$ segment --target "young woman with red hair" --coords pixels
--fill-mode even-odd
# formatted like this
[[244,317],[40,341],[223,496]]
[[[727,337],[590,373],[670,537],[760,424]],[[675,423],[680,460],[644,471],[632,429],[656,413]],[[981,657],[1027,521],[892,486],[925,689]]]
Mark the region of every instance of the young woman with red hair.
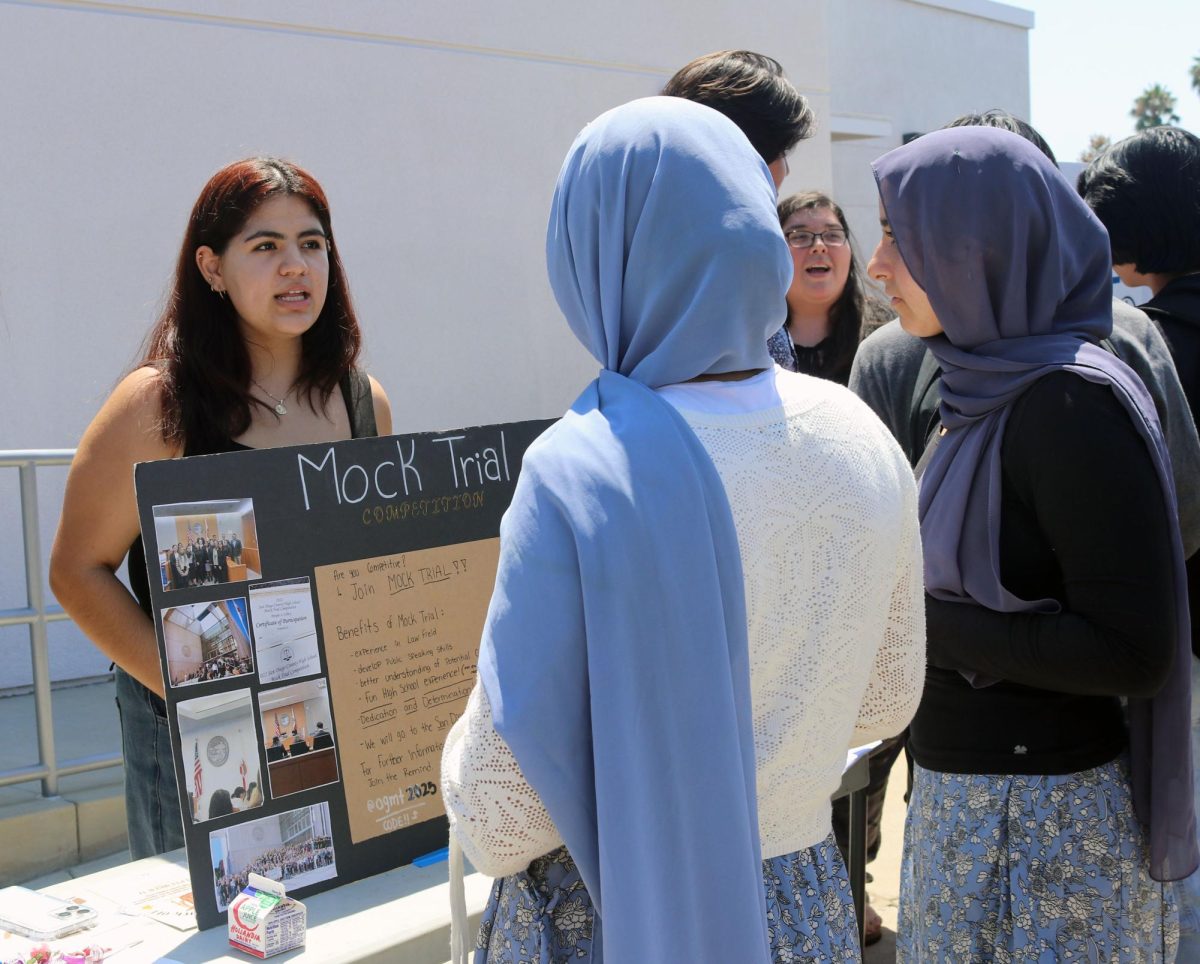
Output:
[[[252,158],[233,163],[211,177],[192,210],[165,310],[149,336],[142,364],[120,382],[85,432],[69,474],[62,516],[51,559],[50,585],[61,604],[99,649],[116,663],[116,695],[122,728],[130,850],[135,859],[183,846],[180,812],[132,473],[137,462],[391,433],[390,408],[379,384],[355,368],[361,339],[341,262],[334,246],[327,198],[317,181],[300,167],[275,158]],[[131,596],[115,572],[127,556]]]

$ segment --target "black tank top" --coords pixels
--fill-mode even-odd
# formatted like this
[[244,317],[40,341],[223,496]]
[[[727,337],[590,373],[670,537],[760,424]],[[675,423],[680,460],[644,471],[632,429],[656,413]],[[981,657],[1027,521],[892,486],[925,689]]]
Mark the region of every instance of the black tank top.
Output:
[[[372,437],[378,435],[369,380],[365,372],[353,371],[342,378],[339,384],[349,418],[352,438]],[[127,557],[127,574],[130,587],[141,608],[148,617],[152,617],[151,601],[143,541],[140,534],[131,545]],[[205,455],[248,450],[251,448],[229,439],[222,445],[206,451],[193,450],[185,444],[184,456]],[[165,704],[156,696],[150,694],[153,698],[154,707],[161,715],[165,715]]]

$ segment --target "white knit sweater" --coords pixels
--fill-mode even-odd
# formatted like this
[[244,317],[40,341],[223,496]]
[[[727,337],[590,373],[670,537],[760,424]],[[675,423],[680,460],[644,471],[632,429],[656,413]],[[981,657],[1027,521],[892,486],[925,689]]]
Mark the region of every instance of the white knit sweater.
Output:
[[[760,834],[764,859],[815,845],[830,833],[830,797],[839,784],[848,747],[900,733],[915,712],[924,681],[924,627],[922,573],[914,477],[898,446],[873,413],[846,389],[832,383],[777,369],[745,382],[707,382],[668,387],[661,392],[683,414],[716,465],[731,506],[743,563],[748,622]],[[511,751],[494,729],[486,692],[477,684],[446,742],[442,763],[442,790],[452,829],[475,868],[494,877],[514,873],[563,843],[535,790],[526,782]]]

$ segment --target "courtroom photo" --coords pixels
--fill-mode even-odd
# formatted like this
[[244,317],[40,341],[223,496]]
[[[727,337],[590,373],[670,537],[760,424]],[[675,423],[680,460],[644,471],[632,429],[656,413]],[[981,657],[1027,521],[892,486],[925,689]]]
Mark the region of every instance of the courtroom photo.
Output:
[[250,674],[254,672],[253,652],[249,632],[247,602],[243,596],[169,608],[161,612],[169,683],[173,687],[202,683]]
[[184,773],[184,783],[188,798],[186,809],[193,823],[201,823],[260,807],[264,798],[260,766],[259,741],[249,689],[239,689],[182,701],[177,704],[178,730]]
[[289,892],[337,876],[337,871],[328,803],[321,803],[216,830],[208,835],[216,900],[219,910],[225,912],[232,901],[249,882],[249,873],[255,873],[284,884]]
[[248,593],[260,681],[265,684],[321,673],[319,648],[310,581],[305,576],[255,585]]
[[153,512],[161,585],[168,591],[261,579],[262,570],[253,504],[251,499],[229,499],[153,506]]
[[319,678],[259,692],[259,718],[268,770],[270,796],[274,798],[337,782],[339,778],[335,751],[327,679]]

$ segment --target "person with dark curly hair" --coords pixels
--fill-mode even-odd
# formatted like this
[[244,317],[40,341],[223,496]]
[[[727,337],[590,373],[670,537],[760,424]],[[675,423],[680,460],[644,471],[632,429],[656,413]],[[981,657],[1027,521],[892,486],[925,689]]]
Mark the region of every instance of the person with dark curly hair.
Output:
[[747,50],[722,50],[698,57],[676,72],[661,91],[662,95],[679,97],[703,104],[725,115],[736,124],[769,167],[777,191],[789,171],[787,156],[798,143],[811,135],[815,118],[806,100],[787,79],[781,65],[770,56]]

